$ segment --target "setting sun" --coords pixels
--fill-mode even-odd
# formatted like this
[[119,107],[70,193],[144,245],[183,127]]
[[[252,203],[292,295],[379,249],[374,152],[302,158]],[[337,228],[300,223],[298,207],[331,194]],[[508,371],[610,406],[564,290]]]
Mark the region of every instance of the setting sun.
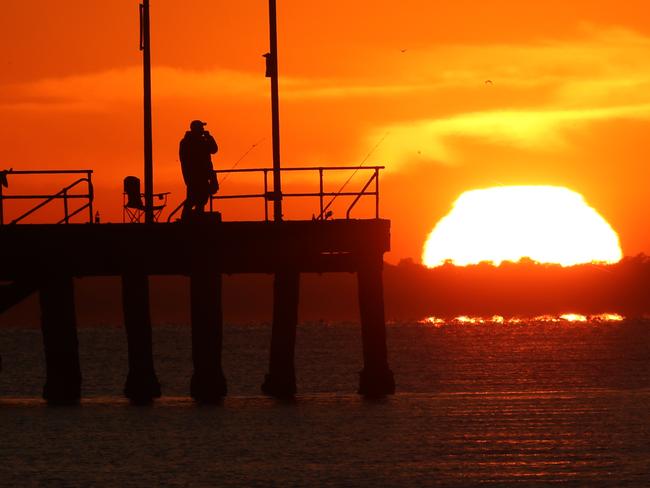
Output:
[[427,267],[436,267],[449,260],[456,265],[468,265],[488,261],[498,265],[504,261],[518,261],[523,258],[529,258],[540,263],[554,263],[566,266],[592,262],[617,263],[622,257],[618,235],[609,224],[596,210],[589,206],[581,195],[566,188],[549,186],[512,186],[490,188],[465,192],[458,198],[450,212],[439,221],[429,236],[424,247],[422,260]]

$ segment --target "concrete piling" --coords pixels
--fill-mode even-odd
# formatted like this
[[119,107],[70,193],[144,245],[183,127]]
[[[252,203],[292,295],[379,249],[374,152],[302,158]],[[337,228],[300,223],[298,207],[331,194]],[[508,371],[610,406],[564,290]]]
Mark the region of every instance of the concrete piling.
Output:
[[129,369],[124,391],[125,396],[137,404],[146,404],[161,396],[161,387],[155,372],[153,356],[152,333],[152,327],[150,313],[149,278],[145,273],[137,272],[130,272],[122,276],[122,294],[124,321],[128,345],[128,359]]
[[274,279],[273,316],[269,367],[269,371],[261,388],[263,393],[279,398],[292,397],[296,392],[295,366],[294,362],[296,334],[298,315],[300,275],[298,271],[288,270],[276,272]]
[[222,297],[222,275],[211,266],[207,266],[202,269],[196,266],[190,277],[192,351],[194,371],[191,381],[191,396],[197,401],[203,403],[215,403],[221,400],[227,393],[227,384],[222,367],[223,320]]
[[360,374],[359,394],[372,397],[394,394],[395,390],[394,376],[388,365],[387,355],[386,334],[383,294],[383,259],[381,254],[360,257],[358,272],[358,287],[362,334],[364,367]]
[[39,296],[41,311],[41,322],[46,364],[46,381],[43,391],[43,397],[50,405],[71,405],[76,404],[80,401],[81,393],[81,371],[80,367],[75,309],[73,277],[68,275],[47,276],[39,285]]

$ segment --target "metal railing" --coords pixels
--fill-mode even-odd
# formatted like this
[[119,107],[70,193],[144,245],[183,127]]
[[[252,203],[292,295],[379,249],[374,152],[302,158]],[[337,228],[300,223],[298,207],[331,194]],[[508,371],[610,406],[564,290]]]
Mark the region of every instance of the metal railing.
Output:
[[[65,187],[53,194],[36,194],[14,195],[5,195],[3,191],[3,185],[0,183],[0,225],[5,225],[4,218],[4,200],[44,200],[18,217],[12,220],[8,224],[17,224],[26,218],[55,200],[62,200],[64,217],[56,223],[59,224],[66,224],[70,223],[70,219],[87,209],[88,211],[88,222],[93,223],[93,205],[94,194],[92,182],[92,170],[36,170],[22,171],[10,169],[10,170],[0,171],[3,180],[8,181],[8,176],[35,175],[43,176],[46,175],[84,175]],[[70,200],[78,200],[83,199],[87,200],[84,204],[70,212]],[[70,193],[75,188],[85,183],[87,186],[87,194]]]
[[[337,197],[355,197],[345,212],[346,219],[350,219],[350,214],[362,197],[375,197],[375,218],[379,218],[379,173],[385,166],[332,166],[328,167],[308,167],[282,168],[281,172],[317,172],[319,177],[319,192],[283,192],[280,198],[319,198],[319,215],[314,214],[316,220],[325,220],[331,216],[330,208]],[[270,168],[255,168],[248,169],[214,170],[217,178],[221,175],[226,175],[220,183],[231,174],[238,173],[260,173],[262,177],[263,193],[258,193],[223,195],[211,195],[209,203],[211,213],[214,209],[214,200],[259,199],[263,201],[264,211],[264,221],[270,221],[268,203],[274,201],[277,196],[274,192],[269,190],[269,174],[274,170]],[[338,192],[325,191],[325,173],[334,171],[353,171],[351,175]],[[343,191],[353,176],[361,171],[372,173],[360,191]],[[183,206],[183,202],[172,211],[166,221],[170,222]]]

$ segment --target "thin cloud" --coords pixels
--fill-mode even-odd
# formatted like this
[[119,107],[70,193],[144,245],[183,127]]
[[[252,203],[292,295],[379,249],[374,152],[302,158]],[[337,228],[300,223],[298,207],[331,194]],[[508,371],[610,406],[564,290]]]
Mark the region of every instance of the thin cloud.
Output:
[[[449,141],[459,137],[473,138],[489,144],[510,146],[538,151],[557,150],[567,144],[567,134],[571,131],[579,130],[587,125],[601,121],[620,119],[650,120],[650,103],[648,104],[591,109],[555,110],[527,110],[497,111],[470,113],[445,118],[419,121],[407,124],[389,126],[383,129],[390,133],[391,137],[381,152],[384,159],[398,165],[408,162],[415,157],[448,164],[455,164],[456,160]],[[371,140],[377,137],[378,132],[371,135]]]
[[[39,80],[24,84],[3,86],[4,93],[0,102],[4,107],[55,109],[85,108],[89,110],[102,110],[116,103],[127,103],[141,100],[142,80],[141,68],[134,67],[84,75]],[[180,99],[212,100],[237,98],[251,99],[268,97],[268,82],[261,74],[227,70],[193,71],[164,67],[154,68],[152,75],[153,97],[161,99]],[[339,81],[326,79],[303,79],[284,77],[281,84],[282,95],[288,100],[371,97],[390,96],[425,88],[425,86],[405,85],[374,85],[364,82],[345,85]]]
[[[125,69],[107,71],[85,75],[47,79],[20,85],[4,86],[4,100],[14,106],[23,107],[27,104],[32,107],[68,109],[73,108],[84,108],[88,110],[100,110],[113,107],[115,103],[129,103],[141,100],[142,80],[141,68],[134,67]],[[203,72],[182,70],[160,66],[152,71],[154,98],[193,99],[206,99],[262,96],[266,91],[264,79],[242,72],[224,70]]]

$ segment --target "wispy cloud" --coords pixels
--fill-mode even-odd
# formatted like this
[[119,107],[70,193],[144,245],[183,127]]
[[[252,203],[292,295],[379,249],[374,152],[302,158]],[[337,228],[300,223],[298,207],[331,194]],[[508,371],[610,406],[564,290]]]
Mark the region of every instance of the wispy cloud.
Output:
[[[446,118],[419,121],[411,123],[389,126],[385,129],[392,135],[382,150],[383,158],[397,164],[406,162],[416,157],[449,164],[455,164],[455,158],[449,142],[452,138],[464,137],[479,139],[487,143],[537,150],[557,149],[567,143],[566,138],[570,130],[578,130],[587,124],[605,120],[624,119],[635,119],[650,120],[650,102],[649,104],[590,109],[527,111],[496,111],[468,113]],[[378,133],[374,133],[372,138],[378,137]]]
[[[103,110],[115,103],[137,101],[141,100],[142,76],[140,68],[133,67],[83,75],[48,79],[22,84],[5,85],[0,100],[0,106],[41,110],[72,109]],[[268,97],[268,82],[261,74],[227,70],[192,71],[159,66],[153,70],[153,96],[159,99],[184,99],[211,100],[241,98],[242,100]],[[301,101],[343,98],[389,97],[420,90],[429,89],[428,85],[403,84],[374,84],[367,80],[315,79],[284,77],[280,80],[283,99]]]
[[[4,95],[0,100],[0,104],[16,106],[22,108],[104,110],[122,102],[126,103],[141,100],[142,76],[141,69],[134,67],[123,69],[106,71],[84,75],[46,79],[20,85],[4,86]],[[265,88],[264,79],[242,72],[219,70],[201,72],[162,67],[153,70],[153,93],[156,98],[195,99],[208,99],[262,95]]]

